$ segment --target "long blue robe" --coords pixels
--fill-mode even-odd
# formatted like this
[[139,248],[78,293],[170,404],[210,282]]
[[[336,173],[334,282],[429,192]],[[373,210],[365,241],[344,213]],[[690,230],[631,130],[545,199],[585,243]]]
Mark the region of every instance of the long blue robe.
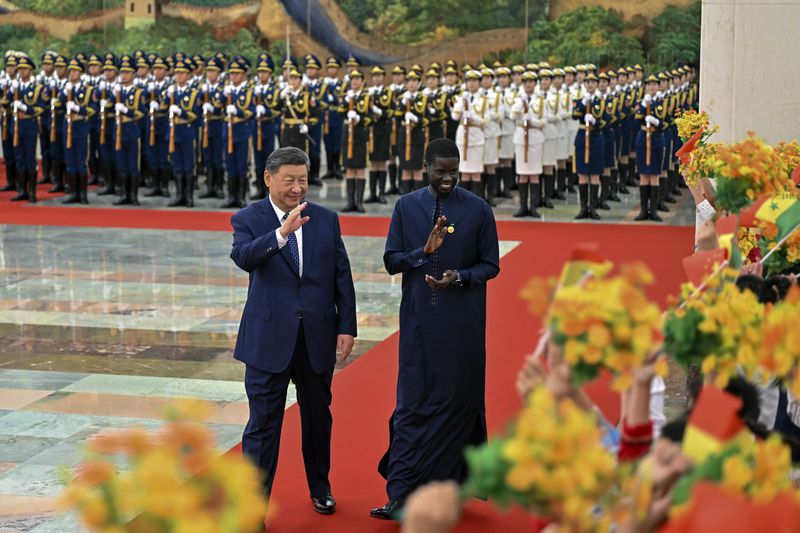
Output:
[[[486,202],[457,186],[454,191],[441,200],[441,212],[455,231],[447,234],[439,250],[427,258],[422,251],[434,224],[435,196],[427,187],[401,197],[395,207],[385,248],[384,263],[389,274],[402,273],[402,299],[400,309],[400,344],[396,407],[390,422],[390,447],[379,466],[379,471],[387,480],[387,493],[390,499],[403,500],[416,488],[430,481],[450,479],[462,482],[467,474],[463,453],[465,446],[485,443],[487,435],[484,398],[485,378],[486,282],[499,274],[499,244],[493,212]],[[433,291],[423,279],[427,273],[439,278],[448,269],[460,272],[463,285]]]

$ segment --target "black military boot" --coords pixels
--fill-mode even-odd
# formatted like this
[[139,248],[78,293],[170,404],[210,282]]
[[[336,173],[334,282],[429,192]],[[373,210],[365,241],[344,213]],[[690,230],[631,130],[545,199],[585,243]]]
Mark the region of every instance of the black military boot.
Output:
[[221,205],[221,208],[233,208],[238,207],[237,197],[238,191],[238,184],[236,176],[227,175],[227,194],[228,200]]
[[88,186],[89,178],[86,172],[78,175],[78,184],[80,191],[80,204],[89,204],[88,197]]
[[67,198],[62,201],[63,204],[71,204],[80,203],[80,194],[79,189],[78,178],[75,174],[71,174],[67,176],[67,181],[69,182],[71,191]]
[[309,185],[317,186],[321,186],[322,183],[319,177],[320,166],[321,162],[319,157],[311,158],[310,165],[310,170],[308,180]]
[[[594,206],[597,209],[606,210],[610,210],[610,208],[606,202],[609,194],[610,183],[610,177],[604,176],[600,176],[599,196],[597,202]],[[591,201],[590,204],[591,207]]]
[[595,220],[600,220],[601,218],[597,212],[597,207],[599,203],[599,195],[600,185],[590,184],[589,193],[590,191],[589,202],[589,218]]
[[674,196],[674,190],[677,189],[677,180],[673,170],[667,170],[666,192],[664,194],[664,199],[666,203],[676,203],[677,201]]
[[554,170],[555,174],[555,184],[554,192],[552,198],[553,199],[564,201],[566,198],[565,194],[566,190],[566,178],[567,180],[566,170],[561,168],[556,167]]
[[681,180],[681,176],[679,168],[675,168],[674,170],[670,171],[672,174],[672,187],[673,185],[672,194],[673,196],[677,197],[682,195],[680,184]]
[[174,176],[174,179],[176,187],[176,192],[175,197],[172,201],[168,203],[168,207],[172,207],[185,206],[186,183],[186,179],[182,176]]
[[650,185],[639,185],[640,197],[640,213],[633,219],[636,221],[643,221],[649,219],[649,205],[650,189]]
[[541,182],[538,183],[534,182],[529,184],[531,191],[530,207],[529,212],[529,216],[533,218],[541,218],[540,214],[537,210],[542,195],[542,186]]
[[657,210],[663,212],[669,212],[669,209],[666,205],[666,199],[668,184],[666,178],[659,178],[659,185],[657,188],[659,192],[657,203]]
[[611,176],[609,180],[609,188],[608,201],[615,202],[621,202],[621,198],[618,196],[618,178],[619,174],[617,169],[611,169]]
[[553,194],[555,182],[555,177],[550,174],[542,174],[540,178],[540,185],[542,185],[543,193],[536,207],[543,207],[549,209],[555,208],[554,207],[550,199]]
[[585,218],[589,218],[589,183],[578,183],[578,196],[580,197],[581,209],[578,214],[575,218],[576,220],[580,220]]
[[238,180],[238,188],[237,199],[238,203],[236,207],[243,208],[247,206],[247,197],[249,193],[249,184],[247,178],[242,178]]
[[529,216],[530,212],[528,205],[529,199],[529,188],[528,183],[519,183],[519,196],[520,204],[518,209],[513,215],[514,217],[519,218]]
[[326,153],[326,173],[322,176],[321,180],[328,180],[336,178],[335,170],[333,164],[333,159],[330,153]]
[[53,182],[54,186],[47,191],[50,193],[56,193],[64,191],[64,182],[63,165],[59,162],[55,160],[52,160],[51,164],[52,166]]
[[389,183],[390,187],[387,193],[389,195],[396,195],[400,194],[398,187],[397,168],[397,164],[388,164],[388,171]]
[[482,182],[482,189],[485,188],[485,199],[488,204],[492,207],[496,207],[496,203],[494,199],[494,191],[497,184],[497,178],[495,174],[485,173]]
[[19,170],[17,173],[17,178],[16,182],[17,188],[17,195],[11,198],[11,202],[21,201],[25,201],[29,200],[28,183],[27,184],[28,176],[28,172]]
[[120,176],[121,192],[120,198],[113,202],[113,205],[117,206],[122,205],[129,205],[132,203],[130,193],[130,185],[133,179],[139,179],[137,178],[131,178],[128,176]]
[[369,197],[365,201],[366,204],[378,203],[379,201],[377,193],[378,179],[379,171],[369,171]]
[[154,169],[153,184],[153,189],[150,191],[145,193],[144,196],[147,197],[162,196],[163,193],[162,188],[161,175],[162,171],[159,169]]
[[658,214],[658,207],[660,196],[660,186],[654,186],[650,185],[649,212],[649,219],[653,221],[661,222],[662,218]]
[[214,198],[224,199],[224,182],[225,176],[223,168],[217,168],[209,170],[213,177],[213,181],[214,187],[213,186]]
[[129,184],[129,191],[130,195],[131,205],[136,206],[140,206],[139,199],[139,189],[141,182],[140,177],[131,177]]
[[[265,182],[263,177],[265,172],[264,168],[256,168],[256,193],[250,198],[253,200],[260,200],[265,199],[267,195],[266,186]],[[214,193],[212,188],[210,187],[205,195],[201,196],[201,198],[209,197],[213,197]]]
[[349,213],[355,211],[355,179],[345,179],[346,199],[346,203],[344,207],[341,211],[343,213]]
[[0,190],[3,192],[16,191],[17,177],[16,167],[13,159],[6,158],[5,164],[6,166],[6,179],[7,183]]
[[98,196],[111,195],[115,194],[116,182],[116,172],[113,167],[106,167],[107,172],[105,178],[105,188],[98,192]]
[[513,198],[512,191],[514,187],[515,176],[511,167],[503,167],[503,197],[509,199]]
[[42,157],[42,178],[36,184],[48,184],[52,183],[52,157]]
[[377,186],[378,196],[378,202],[381,204],[387,204],[387,200],[385,194],[386,185],[387,179],[387,171],[378,171],[378,182]]
[[366,213],[363,203],[364,191],[365,193],[366,180],[363,178],[355,178],[355,211],[359,213]]
[[618,181],[619,185],[618,188],[620,194],[631,194],[626,184],[628,179],[628,163],[619,163],[619,172]]
[[184,196],[184,200],[185,206],[190,208],[194,206],[194,187],[196,179],[196,175],[189,175],[186,179],[186,187]]

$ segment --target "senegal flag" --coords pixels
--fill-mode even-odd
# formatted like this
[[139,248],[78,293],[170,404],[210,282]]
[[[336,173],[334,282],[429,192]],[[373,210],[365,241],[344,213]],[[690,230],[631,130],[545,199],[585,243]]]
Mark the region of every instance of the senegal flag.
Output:
[[563,267],[559,281],[559,287],[565,287],[577,284],[589,273],[595,278],[603,278],[613,269],[613,263],[605,259],[598,251],[599,248],[597,244],[587,244],[577,244],[571,252],[570,257]]
[[778,229],[777,239],[780,240],[791,233],[800,223],[800,201],[794,196],[787,194],[771,196],[761,198],[753,205],[752,210],[756,219],[775,224]]

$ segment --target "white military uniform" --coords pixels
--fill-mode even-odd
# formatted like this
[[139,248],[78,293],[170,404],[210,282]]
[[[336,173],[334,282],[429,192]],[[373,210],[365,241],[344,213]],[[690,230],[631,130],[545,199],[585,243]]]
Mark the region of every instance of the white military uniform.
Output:
[[478,90],[474,93],[465,92],[455,99],[451,116],[455,120],[460,122],[456,133],[456,143],[459,149],[461,159],[458,170],[463,173],[483,173],[484,161],[485,138],[483,128],[487,105],[487,97]]
[[484,165],[496,165],[499,161],[499,154],[501,130],[501,123],[504,111],[504,104],[502,94],[492,89],[481,89],[486,98],[486,104],[483,115],[484,121],[484,128],[483,128],[485,140],[484,157]]
[[557,91],[558,99],[558,110],[557,114],[558,120],[556,124],[559,131],[559,144],[557,156],[557,160],[566,160],[571,156],[569,147],[574,141],[574,137],[570,137],[570,133],[568,123],[572,121],[571,114],[571,109],[572,103],[569,91],[563,86]]
[[497,89],[503,92],[504,110],[503,117],[500,123],[500,140],[499,159],[511,159],[515,157],[514,134],[516,127],[515,121],[511,117],[511,109],[517,95],[517,90],[511,87],[504,89]]
[[[580,125],[577,120],[570,119],[566,121],[568,133],[568,153],[570,158],[572,158],[574,154],[575,148],[574,144]],[[584,90],[582,85],[575,81],[568,89],[570,102],[567,110],[571,116],[572,107],[574,103],[583,99],[584,95]]]
[[556,125],[558,118],[556,113],[559,101],[559,96],[552,87],[546,93],[539,90],[536,94],[540,101],[541,110],[538,118],[543,119],[545,122],[543,129],[545,140],[542,157],[543,165],[555,166],[558,158],[559,144],[559,131]]
[[545,142],[545,137],[543,132],[546,122],[544,111],[545,101],[534,93],[529,96],[522,90],[518,94],[511,109],[510,117],[516,121],[516,127],[513,139],[515,147],[516,165],[516,173],[521,176],[540,175],[543,170],[543,149]]

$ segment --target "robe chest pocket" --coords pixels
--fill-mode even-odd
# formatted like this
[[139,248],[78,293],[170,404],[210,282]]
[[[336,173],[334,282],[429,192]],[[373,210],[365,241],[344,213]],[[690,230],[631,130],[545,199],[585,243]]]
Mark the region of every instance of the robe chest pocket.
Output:
[[250,316],[258,318],[267,321],[271,320],[271,310],[256,304],[251,303],[247,303],[244,309],[244,314]]

